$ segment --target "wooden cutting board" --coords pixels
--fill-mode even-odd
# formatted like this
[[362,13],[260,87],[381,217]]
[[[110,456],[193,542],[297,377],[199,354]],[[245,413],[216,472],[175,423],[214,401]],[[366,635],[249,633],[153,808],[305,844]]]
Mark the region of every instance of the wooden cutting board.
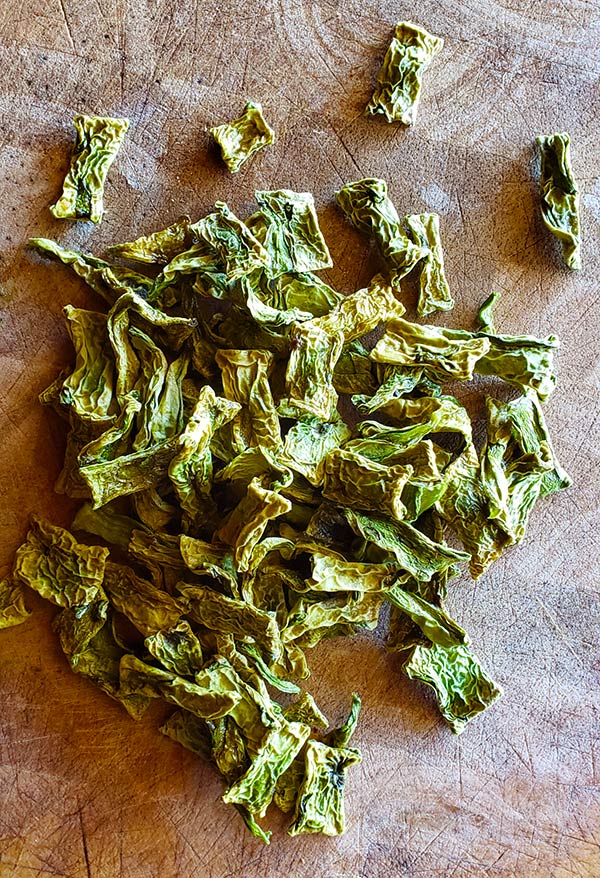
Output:
[[[463,577],[451,589],[450,610],[467,629],[485,665],[506,690],[505,698],[457,739],[441,722],[431,696],[401,676],[399,663],[374,636],[325,643],[312,654],[312,690],[334,722],[343,716],[354,688],[363,696],[364,709],[356,739],[365,759],[348,780],[346,836],[288,838],[276,817],[270,848],[249,836],[235,811],[220,801],[220,784],[210,768],[157,733],[155,714],[136,725],[119,707],[69,671],[50,628],[52,608],[32,596],[33,615],[26,625],[0,633],[0,878],[173,878],[266,878],[387,878],[391,876],[541,878],[600,875],[598,623],[598,430],[597,425],[599,152],[600,9],[588,0],[406,3],[305,0],[191,3],[109,0],[41,0],[36,5],[3,3],[0,22],[1,336],[1,559],[7,571],[32,509],[68,525],[73,506],[52,492],[65,442],[61,426],[35,399],[71,356],[61,312],[66,302],[94,308],[97,300],[61,266],[44,264],[23,249],[29,235],[45,235],[101,253],[106,245],[161,227],[184,211],[197,218],[221,198],[243,216],[252,210],[253,189],[286,187],[314,192],[335,265],[328,280],[347,293],[367,281],[378,263],[368,245],[350,229],[331,200],[336,187],[363,176],[384,177],[400,213],[435,210],[441,218],[448,276],[457,304],[447,323],[471,328],[477,306],[492,289],[504,293],[496,317],[502,331],[560,335],[559,384],[546,409],[557,452],[576,485],[536,507],[525,543],[507,553],[477,585]],[[57,198],[72,146],[71,118],[79,111],[129,116],[132,128],[106,185],[106,218],[99,228],[53,220],[47,206]],[[410,130],[362,115],[395,20],[413,17],[447,42],[426,78],[417,124]],[[574,170],[582,190],[583,271],[568,272],[538,215],[534,135],[560,130],[572,133]],[[247,97],[261,101],[279,139],[233,178],[222,166],[205,129],[240,112]],[[482,401],[473,390],[468,403],[481,413]]]

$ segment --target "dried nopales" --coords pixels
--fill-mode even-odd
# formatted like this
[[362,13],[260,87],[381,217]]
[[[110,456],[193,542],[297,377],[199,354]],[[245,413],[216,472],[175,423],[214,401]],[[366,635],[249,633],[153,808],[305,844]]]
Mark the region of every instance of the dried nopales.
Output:
[[561,242],[564,260],[569,268],[577,269],[581,268],[579,206],[579,192],[572,171],[570,153],[570,136],[564,132],[536,137],[541,156],[540,188],[542,200],[541,209],[542,217],[547,227]]
[[97,224],[101,222],[104,211],[103,202],[104,186],[108,172],[124,139],[129,127],[128,119],[79,115],[72,120],[76,131],[76,141],[69,170],[65,178],[61,198],[50,208],[55,218],[82,220],[89,220]]
[[264,147],[273,143],[275,139],[274,132],[265,120],[261,105],[256,102],[248,101],[241,116],[230,122],[211,128],[210,132],[220,147],[223,160],[230,172],[237,173],[245,162],[257,151]]
[[[60,608],[53,624],[69,664],[139,718],[157,697],[174,707],[160,731],[214,764],[225,785],[224,800],[234,805],[253,834],[268,843],[270,833],[259,824],[272,802],[291,815],[290,834],[343,832],[345,775],[362,757],[350,743],[361,706],[355,694],[347,721],[327,733],[328,721],[300,682],[309,676],[306,652],[323,639],[375,629],[384,605],[389,607],[388,648],[403,655],[405,674],[434,688],[443,718],[456,733],[502,694],[471,650],[468,635],[443,607],[449,582],[466,563],[476,578],[510,545],[520,541],[535,501],[570,484],[550,445],[541,406],[553,388],[552,353],[557,340],[496,334],[493,318],[494,295],[482,306],[480,331],[441,328],[408,321],[398,280],[415,266],[421,273],[420,314],[451,306],[435,216],[407,217],[408,236],[381,180],[360,180],[341,189],[337,200],[357,228],[378,240],[387,271],[345,298],[314,274],[332,263],[309,193],[258,191],[258,210],[243,222],[223,202],[195,224],[184,217],[165,229],[111,249],[135,263],[161,266],[155,277],[35,238],[33,247],[75,271],[105,302],[105,310],[64,309],[76,359],[41,396],[69,425],[67,450],[57,489],[83,501],[69,531],[35,517],[9,577],[0,584],[0,628],[25,622],[27,586]],[[466,409],[442,388],[448,382],[470,382],[477,373],[506,380],[520,395],[511,402],[487,401],[487,443],[478,455]],[[462,551],[445,541],[450,529],[458,536]],[[376,345],[366,337],[379,329]]]
[[399,121],[408,126],[415,122],[424,72],[443,47],[443,40],[411,22],[403,21],[395,26],[394,35],[378,75],[376,88],[365,111],[370,114],[381,114],[390,122]]

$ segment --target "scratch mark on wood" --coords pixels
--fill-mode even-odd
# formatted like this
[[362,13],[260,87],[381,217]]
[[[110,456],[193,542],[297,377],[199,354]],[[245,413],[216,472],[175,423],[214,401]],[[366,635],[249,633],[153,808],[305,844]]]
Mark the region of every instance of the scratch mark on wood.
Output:
[[83,819],[83,809],[79,808],[78,812],[84,857],[86,866],[87,878],[92,878],[91,871],[89,855],[87,843],[85,827]]
[[58,0],[62,15],[65,25],[70,43],[73,50],[75,53],[75,43],[72,34],[71,29],[65,9],[64,0]]

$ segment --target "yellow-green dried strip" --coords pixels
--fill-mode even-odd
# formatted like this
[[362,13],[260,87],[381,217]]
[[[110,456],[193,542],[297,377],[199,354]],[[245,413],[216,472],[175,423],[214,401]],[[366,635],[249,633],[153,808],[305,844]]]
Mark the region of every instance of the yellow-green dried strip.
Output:
[[420,290],[417,307],[418,316],[426,316],[436,311],[447,311],[452,309],[455,303],[450,291],[445,274],[443,253],[442,249],[438,214],[428,213],[417,215],[410,215],[404,218],[414,245],[428,248],[429,252],[419,264],[419,286]]
[[129,128],[129,119],[91,116],[81,114],[74,117],[73,124],[76,131],[76,141],[69,170],[64,180],[62,197],[50,209],[55,218],[83,220],[90,220],[96,224],[100,222],[104,213],[103,196],[106,177]]
[[394,35],[387,52],[378,76],[376,88],[366,110],[367,114],[383,114],[388,122],[398,121],[406,125],[412,125],[415,121],[420,95],[423,75],[433,59],[443,48],[443,39],[429,33],[423,28],[408,21],[402,21],[395,26]]

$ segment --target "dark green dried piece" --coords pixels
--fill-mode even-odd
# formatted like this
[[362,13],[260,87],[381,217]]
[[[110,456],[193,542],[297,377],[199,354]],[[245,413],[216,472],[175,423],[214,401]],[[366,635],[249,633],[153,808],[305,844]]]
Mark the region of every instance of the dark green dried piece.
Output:
[[281,653],[281,643],[278,627],[273,614],[262,611],[243,601],[233,599],[205,587],[189,585],[181,583],[178,591],[189,604],[189,617],[213,631],[241,638],[250,638],[260,646],[268,657],[278,658]]
[[305,476],[311,484],[318,485],[322,484],[325,458],[330,451],[342,444],[352,435],[349,428],[341,418],[335,417],[330,421],[324,421],[315,417],[307,417],[295,423],[286,434],[283,452],[283,458],[289,467]]
[[387,185],[382,179],[368,178],[347,184],[335,194],[337,203],[356,228],[366,235],[375,239],[378,245],[390,273],[397,279],[409,273],[420,260],[427,256],[429,250],[411,242],[404,232],[397,212],[387,193]]
[[366,109],[367,114],[383,114],[388,122],[399,121],[406,125],[414,124],[419,101],[423,75],[433,59],[443,48],[443,40],[429,33],[424,29],[408,21],[402,21],[395,26],[394,35],[385,57],[378,77],[376,89]]
[[510,544],[510,537],[494,522],[489,519],[489,500],[480,480],[480,466],[477,453],[472,443],[468,443],[465,449],[457,459],[448,466],[446,473],[447,487],[435,507],[441,516],[453,529],[470,555],[469,569],[472,577],[476,579],[480,577],[494,560],[498,558],[506,546]]
[[396,559],[399,569],[409,572],[417,579],[427,581],[436,573],[441,572],[457,562],[469,560],[469,555],[433,541],[419,530],[406,522],[389,520],[383,516],[375,514],[367,515],[347,509],[344,514],[352,528],[363,537],[383,549]]
[[579,209],[579,194],[572,170],[570,154],[570,137],[566,132],[549,135],[544,135],[536,138],[541,154],[541,165],[540,186],[542,201],[541,209],[543,220],[552,233],[560,240],[565,261],[570,269],[581,269],[581,248]]
[[129,119],[89,116],[80,114],[74,117],[73,123],[77,135],[70,168],[65,178],[62,196],[50,209],[56,218],[90,220],[96,224],[100,222],[104,213],[103,196],[106,177],[129,127]]
[[185,602],[177,600],[151,583],[141,578],[131,568],[108,561],[105,572],[104,586],[114,607],[128,617],[135,627],[146,637],[163,630],[175,628],[186,610]]
[[144,644],[150,653],[168,670],[180,676],[193,676],[201,670],[203,663],[202,649],[198,639],[192,630],[188,622],[182,620],[176,626],[158,631],[146,637]]
[[333,370],[342,350],[343,336],[340,332],[333,334],[319,327],[313,320],[302,324],[294,324],[291,329],[290,337],[291,349],[286,371],[286,395],[279,407],[280,414],[285,417],[304,418],[308,415],[324,421],[329,421],[335,418],[338,397],[333,385]]
[[245,161],[260,149],[273,143],[275,139],[274,133],[267,123],[262,112],[262,106],[257,102],[247,101],[242,115],[231,122],[210,129],[211,134],[220,146],[223,160],[232,173],[236,173]]
[[404,519],[407,510],[401,499],[405,486],[413,472],[412,466],[384,466],[349,449],[335,449],[327,455],[324,465],[323,497],[347,507],[366,510],[377,509],[397,519]]
[[531,394],[508,403],[501,403],[488,398],[487,402],[488,440],[481,462],[481,479],[483,488],[488,498],[489,519],[496,522],[513,542],[518,542],[523,538],[530,511],[538,498],[570,486],[571,481],[554,456],[541,407],[535,395]]

